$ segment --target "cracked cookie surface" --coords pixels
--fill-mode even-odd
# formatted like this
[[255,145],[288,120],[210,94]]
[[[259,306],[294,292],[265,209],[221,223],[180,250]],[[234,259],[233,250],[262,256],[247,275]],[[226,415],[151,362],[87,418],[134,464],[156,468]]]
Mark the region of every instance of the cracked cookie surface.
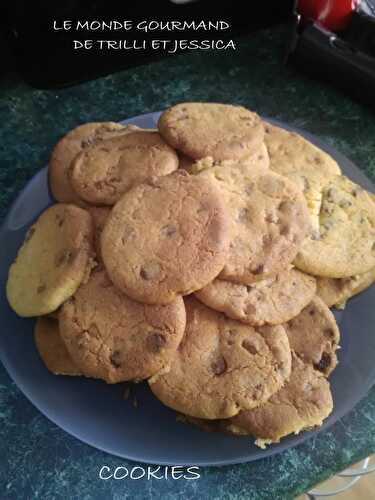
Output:
[[257,151],[263,141],[264,135],[264,127],[259,115],[241,106],[212,103],[182,103],[167,109],[161,116],[158,123],[158,128],[161,134],[170,145],[190,158],[197,160],[209,156],[217,160],[242,158]]
[[316,282],[314,278],[295,269],[291,269],[274,276],[255,282],[251,285],[244,285],[220,279],[216,279],[201,290],[195,292],[195,296],[207,306],[224,313],[229,317],[254,326],[261,326],[265,324],[281,324],[298,315],[304,307],[310,303],[316,293]]
[[64,375],[77,376],[82,375],[81,372],[72,359],[66,348],[60,334],[58,321],[56,319],[45,317],[41,317],[37,319],[35,326],[34,333],[35,341],[38,351],[43,362],[49,371],[56,375]]
[[209,419],[228,418],[235,415],[243,409],[254,408],[264,402],[283,385],[290,374],[291,357],[288,339],[282,326],[264,327],[255,328],[227,318],[221,313],[211,310],[191,296],[185,299],[187,320],[185,336],[173,360],[169,371],[149,380],[151,390],[165,405],[190,416]]
[[139,303],[134,301],[114,287],[104,270],[99,270],[92,273],[87,283],[82,285],[73,297],[63,305],[59,317],[61,335],[72,358],[84,375],[102,379],[109,383],[146,379],[167,368],[179,345],[184,334],[186,314],[182,297],[167,306],[152,306]]
[[253,282],[286,269],[295,257],[306,235],[310,229],[309,215],[306,202],[300,190],[289,179],[270,171],[255,170],[245,162],[240,161],[235,165],[214,167],[203,170],[196,176],[200,179],[205,178],[216,184],[221,192],[231,218],[231,240],[228,257],[220,278],[245,284],[249,284]]
[[364,273],[375,267],[375,205],[367,192],[359,186],[344,176],[337,176],[327,183],[322,192],[322,198],[318,218],[318,227],[313,230],[311,235],[303,243],[294,263],[300,269],[312,275],[334,278],[343,278]]
[[180,295],[186,295],[202,287],[214,279],[221,271],[227,257],[229,242],[229,217],[219,191],[210,181],[201,179],[180,170],[175,173],[137,186],[128,191],[114,207],[106,222],[101,239],[102,256],[109,275],[116,286],[134,299],[147,303],[161,304],[170,302]]
[[142,130],[140,129],[120,136],[97,143],[79,153],[74,159],[70,173],[71,184],[80,197],[90,203],[97,204],[114,205],[122,195],[133,186],[148,180],[149,178],[166,175],[176,170],[179,163],[176,152],[165,142],[158,132]]
[[120,124],[112,122],[94,122],[81,125],[68,132],[56,145],[52,152],[49,164],[49,182],[52,193],[55,199],[60,202],[67,203],[72,203],[81,206],[87,205],[78,195],[72,187],[69,177],[69,170],[74,159],[80,152],[96,143],[129,131],[138,129],[138,127],[131,125],[124,126]]
[[10,267],[6,289],[8,301],[13,309],[21,316],[37,316],[47,314],[54,311],[75,292],[85,277],[93,254],[93,225],[91,216],[88,212],[76,206],[67,204],[56,204],[44,211],[29,230],[14,262]]
[[334,316],[324,302],[318,297],[314,297],[310,304],[302,310],[300,314],[288,322],[284,324],[291,348],[304,362],[309,363],[327,377],[337,365],[336,349],[337,350],[340,338],[340,333]]

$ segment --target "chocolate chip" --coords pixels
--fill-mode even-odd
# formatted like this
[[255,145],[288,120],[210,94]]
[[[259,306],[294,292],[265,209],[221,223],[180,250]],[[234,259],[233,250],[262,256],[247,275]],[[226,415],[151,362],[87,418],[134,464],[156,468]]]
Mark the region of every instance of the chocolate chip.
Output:
[[145,280],[150,280],[155,279],[160,275],[161,269],[161,265],[156,262],[149,262],[142,267],[140,271],[140,276]]
[[244,222],[248,220],[249,218],[249,210],[246,208],[242,208],[238,211],[237,220],[240,222]]
[[256,348],[250,341],[245,339],[242,343],[241,346],[251,354],[254,355],[258,354],[258,352]]
[[310,316],[314,316],[315,314],[315,309],[311,309],[308,311]]
[[121,352],[118,350],[116,350],[111,354],[110,359],[111,364],[116,368],[120,368],[121,364]]
[[161,234],[169,238],[177,233],[177,229],[175,225],[171,224],[169,224],[161,228]]
[[222,357],[221,357],[211,364],[211,367],[214,374],[218,376],[221,375],[226,372],[227,368],[227,364],[224,358]]
[[39,294],[45,291],[46,289],[46,285],[44,284],[40,284],[42,285],[39,285],[37,289],[37,293]]
[[258,267],[253,270],[253,274],[258,275],[258,274],[262,274],[264,270],[264,265],[259,265]]
[[289,201],[283,201],[279,204],[278,208],[281,212],[286,213],[290,213],[293,211],[294,207],[295,206],[293,202]]
[[167,341],[165,335],[162,334],[158,332],[152,332],[148,335],[147,339],[147,343],[150,350],[154,352],[158,352],[163,348],[166,346]]
[[246,290],[248,293],[252,291],[251,290],[254,288],[252,286],[248,285],[246,285]]
[[288,236],[286,235],[290,234],[290,227],[286,225],[281,228],[280,233],[283,236]]
[[326,353],[323,353],[320,362],[314,365],[314,366],[316,369],[322,372],[325,372],[327,368],[331,365],[331,358],[330,354]]
[[333,329],[332,328],[328,328],[323,331],[323,333],[324,335],[332,339],[335,337],[335,333]]

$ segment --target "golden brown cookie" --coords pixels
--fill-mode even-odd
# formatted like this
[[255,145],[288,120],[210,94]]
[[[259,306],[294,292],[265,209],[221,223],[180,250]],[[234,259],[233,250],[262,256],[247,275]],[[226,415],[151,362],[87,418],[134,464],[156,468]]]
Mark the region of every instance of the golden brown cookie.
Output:
[[71,184],[80,197],[90,203],[95,204],[114,205],[122,195],[132,187],[154,177],[170,174],[178,168],[178,158],[176,153],[163,139],[158,132],[139,130],[100,142],[80,152],[73,161],[70,173]]
[[221,199],[221,195],[217,188],[208,181],[188,174],[181,169],[175,173],[137,186],[128,191],[113,208],[102,233],[102,256],[109,275],[114,284],[132,298],[146,303],[167,304],[179,296],[188,294],[204,286],[218,275],[225,263],[229,244],[229,216]]
[[7,284],[7,295],[9,303],[19,316],[37,316],[47,314],[54,311],[75,292],[87,274],[87,270],[92,264],[91,260],[93,253],[92,243],[93,237],[93,226],[90,214],[86,211],[73,205],[63,204],[56,204],[46,210],[29,230],[14,262],[10,267]]
[[318,220],[318,226],[304,242],[295,260],[295,266],[311,275],[335,278],[343,278],[365,273],[375,267],[375,205],[367,192],[344,176],[338,176],[328,182],[322,191],[322,198]]
[[209,156],[216,160],[235,159],[247,156],[257,151],[264,139],[264,126],[258,115],[241,106],[212,103],[180,103],[166,110],[161,116],[158,123],[158,127],[161,134],[170,145],[190,158],[197,160]]
[[101,207],[91,206],[87,209],[92,217],[94,225],[94,246],[96,257],[97,262],[102,264],[101,245],[101,234],[104,228],[106,221],[111,210],[111,207]]
[[168,367],[183,337],[185,326],[185,309],[182,297],[178,298],[172,303],[166,306],[149,306],[134,301],[114,287],[103,269],[92,273],[88,282],[80,287],[72,298],[63,305],[59,318],[61,335],[72,358],[84,375],[102,379],[109,383],[115,383],[123,381],[145,379]]
[[173,360],[169,371],[156,376],[149,380],[151,390],[164,404],[180,412],[194,417],[210,419],[228,418],[237,414],[244,409],[251,409],[263,403],[282,386],[290,374],[291,357],[288,339],[282,326],[264,327],[255,328],[227,318],[222,314],[208,308],[192,297],[186,297],[185,301],[187,320],[185,336]]
[[278,443],[280,439],[290,434],[297,434],[304,430],[309,430],[322,425],[323,421],[333,410],[333,401],[329,383],[323,375],[309,364],[292,354],[292,370],[289,381],[264,404],[254,409],[240,412],[237,416],[220,422],[222,430],[236,434],[245,435],[253,435],[256,439],[256,444],[262,448],[271,443]]
[[237,162],[237,165],[214,167],[206,169],[197,174],[199,179],[207,179],[216,185],[220,190],[223,198],[231,217],[231,242],[228,256],[220,278],[245,284],[249,284],[264,277],[274,274],[286,269],[295,257],[303,240],[310,229],[309,216],[305,200],[300,190],[288,179],[271,171],[255,170],[245,162]]
[[84,207],[86,204],[77,194],[72,187],[70,181],[68,173],[72,162],[78,153],[92,145],[103,140],[123,133],[127,130],[138,129],[134,126],[125,126],[112,122],[93,122],[80,125],[69,132],[57,143],[52,152],[49,164],[49,181],[51,190],[53,195],[57,201],[65,203],[73,203]]
[[224,313],[229,317],[254,326],[271,325],[280,324],[288,321],[299,314],[304,307],[310,303],[316,292],[316,282],[314,278],[295,269],[291,269],[274,276],[255,282],[251,285],[243,285],[220,279],[216,279],[201,290],[195,292],[195,296],[207,306]]
[[77,376],[82,375],[80,371],[73,361],[67,350],[65,345],[60,336],[58,320],[46,317],[42,317],[37,319],[35,326],[34,333],[35,342],[39,353],[48,370],[56,375],[64,375]]
[[300,314],[288,322],[284,325],[289,341],[291,349],[306,363],[312,364],[314,368],[320,371],[327,377],[337,365],[337,359],[336,352],[340,338],[340,333],[334,315],[319,297],[315,297],[308,306],[303,309]]
[[332,307],[334,306],[339,309],[344,309],[348,300],[352,297],[362,292],[375,282],[375,268],[372,268],[370,271],[347,278],[340,278],[342,279],[316,277],[317,285],[317,295],[325,302],[328,307]]

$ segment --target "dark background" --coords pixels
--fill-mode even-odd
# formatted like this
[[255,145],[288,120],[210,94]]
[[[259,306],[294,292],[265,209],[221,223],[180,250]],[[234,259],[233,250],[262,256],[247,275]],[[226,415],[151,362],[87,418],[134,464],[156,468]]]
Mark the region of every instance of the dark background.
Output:
[[[225,20],[231,24],[231,30],[220,32],[167,32],[137,33],[141,39],[158,38],[208,39],[232,37],[264,27],[284,22],[290,19],[294,4],[293,0],[275,0],[257,1],[231,0],[223,2],[215,0],[199,0],[191,4],[177,5],[167,0],[137,0],[133,2],[106,0],[67,0],[58,3],[45,0],[1,0],[0,5],[0,27],[1,71],[3,75],[9,70],[21,72],[25,80],[38,87],[47,87],[62,86],[89,79],[131,66],[140,64],[166,56],[155,51],[116,51],[112,50],[98,51],[91,50],[73,51],[72,39],[103,37],[103,32],[57,32],[53,30],[53,20],[120,20],[128,19],[136,22],[142,20]],[[119,31],[106,31],[105,39],[134,39],[135,32]]]

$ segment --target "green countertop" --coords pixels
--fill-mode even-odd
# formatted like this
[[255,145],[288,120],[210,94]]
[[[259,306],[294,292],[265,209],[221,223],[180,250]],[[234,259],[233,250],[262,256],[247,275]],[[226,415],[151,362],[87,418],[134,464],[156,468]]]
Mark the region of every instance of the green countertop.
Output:
[[[213,53],[195,52],[126,71],[67,89],[47,91],[33,90],[15,78],[0,82],[0,201],[1,215],[5,215],[11,201],[36,171],[47,163],[51,147],[64,132],[84,121],[117,120],[162,109],[176,102],[186,100],[216,101],[243,104],[267,116],[282,119],[316,134],[350,158],[371,177],[375,180],[375,119],[371,112],[330,87],[306,78],[294,70],[283,67],[281,60],[284,30],[278,29],[273,31],[265,31],[240,39],[239,50]],[[345,467],[375,451],[375,387],[353,411],[331,428],[297,447],[274,457],[243,465],[201,469],[201,479],[196,481],[180,480],[103,481],[97,477],[101,466],[132,466],[131,462],[110,456],[81,443],[52,424],[30,404],[0,366],[0,499],[141,499],[145,498],[236,499],[244,498],[259,499],[292,498]]]

